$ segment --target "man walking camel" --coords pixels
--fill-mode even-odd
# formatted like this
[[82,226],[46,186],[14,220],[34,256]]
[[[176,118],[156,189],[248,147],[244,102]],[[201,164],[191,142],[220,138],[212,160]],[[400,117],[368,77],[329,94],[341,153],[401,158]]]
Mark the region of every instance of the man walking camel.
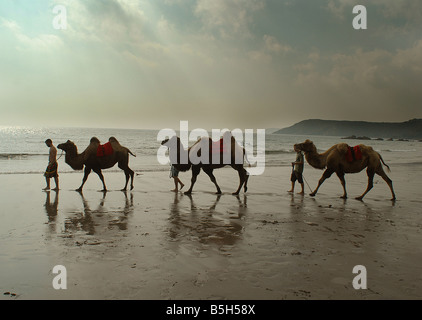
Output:
[[56,186],[57,187],[52,190],[59,190],[58,167],[57,161],[56,158],[57,154],[57,150],[54,146],[51,139],[47,139],[45,142],[48,148],[49,147],[50,148],[49,155],[49,162],[45,172],[44,175],[46,179],[46,182],[47,186],[42,190],[50,190],[50,178],[54,178]]
[[295,183],[297,181],[300,183],[301,187],[301,192],[299,192],[299,194],[304,195],[304,190],[303,175],[302,175],[304,168],[304,156],[302,151],[300,150],[295,146],[294,145],[294,150],[296,153],[296,161],[292,163],[293,170],[291,176],[291,188],[292,189],[287,192],[294,193]]

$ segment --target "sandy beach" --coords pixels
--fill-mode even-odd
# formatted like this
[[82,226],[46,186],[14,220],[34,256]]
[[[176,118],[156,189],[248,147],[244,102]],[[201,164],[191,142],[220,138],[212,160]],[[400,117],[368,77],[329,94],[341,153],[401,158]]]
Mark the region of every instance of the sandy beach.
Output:
[[[134,191],[119,192],[124,182],[124,173],[103,172],[110,192],[98,192],[102,185],[95,173],[90,176],[82,194],[74,191],[80,184],[82,173],[60,174],[60,191],[42,192],[45,182],[41,174],[0,174],[1,191],[0,230],[0,299],[248,299],[422,299],[422,293],[422,226],[420,215],[422,202],[418,185],[420,175],[399,168],[390,173],[399,200],[391,202],[388,186],[376,176],[374,188],[362,202],[353,199],[366,189],[366,174],[346,175],[349,200],[340,199],[341,186],[336,176],[326,181],[316,198],[309,197],[309,187],[305,184],[306,196],[286,193],[290,186],[290,168],[266,168],[264,175],[250,177],[248,193],[237,196],[230,195],[238,185],[237,173],[228,167],[214,172],[224,194],[217,196],[213,185],[205,174],[201,173],[191,196],[170,192],[174,185],[167,172],[145,172],[136,176]],[[55,290],[52,285],[54,265],[64,265],[67,271],[67,290]],[[357,264],[367,268],[367,290],[354,290],[352,283],[355,276],[352,271]],[[307,182],[314,188],[322,172],[306,166],[304,174]],[[190,173],[181,173],[180,177],[189,187]]]

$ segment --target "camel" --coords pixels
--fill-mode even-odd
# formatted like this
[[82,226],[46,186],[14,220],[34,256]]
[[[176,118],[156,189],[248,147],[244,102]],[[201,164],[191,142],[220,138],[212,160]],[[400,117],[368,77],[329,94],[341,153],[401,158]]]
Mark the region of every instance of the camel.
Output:
[[[223,153],[220,153],[219,163],[213,163],[212,159],[213,147],[216,143],[209,137],[204,137],[200,139],[192,146],[186,150],[181,142],[179,137],[174,136],[169,139],[163,140],[161,144],[167,146],[169,149],[172,165],[178,170],[184,172],[192,169],[191,187],[184,194],[188,195],[192,193],[193,188],[201,169],[209,176],[211,181],[215,184],[217,190],[216,194],[222,194],[221,190],[213,174],[213,170],[229,165],[238,172],[240,182],[237,190],[232,195],[238,195],[243,185],[244,185],[244,192],[247,192],[247,184],[249,176],[243,165],[243,160],[245,157],[245,149],[238,144],[232,135],[231,137],[230,162],[228,163],[223,160]],[[200,157],[202,148],[207,145],[209,146],[208,160],[207,163],[192,163],[191,158],[192,153]],[[241,155],[241,162],[236,160],[236,154]],[[184,155],[187,161],[181,161],[182,156],[181,155],[181,151]],[[177,159],[172,159],[172,155],[176,155]]]
[[358,173],[367,167],[368,183],[367,188],[363,194],[355,199],[362,200],[367,193],[373,188],[373,179],[375,173],[382,177],[388,185],[392,194],[393,202],[396,198],[393,188],[392,181],[386,174],[383,169],[382,164],[384,164],[390,172],[389,166],[384,161],[379,153],[375,151],[372,147],[361,144],[359,145],[361,156],[361,160],[353,159],[350,163],[346,158],[349,148],[348,144],[342,143],[336,144],[320,155],[312,141],[307,140],[300,144],[295,144],[295,147],[304,152],[306,161],[313,167],[319,169],[326,169],[320,179],[317,188],[309,195],[315,196],[322,183],[335,172],[340,180],[344,193],[341,198],[347,199],[346,185],[344,177],[345,173]]
[[120,145],[116,138],[112,137],[109,138],[109,142],[111,146],[112,153],[108,155],[98,156],[97,151],[100,145],[100,141],[95,137],[91,138],[89,146],[80,154],[78,154],[77,146],[73,142],[69,140],[65,143],[60,144],[56,147],[62,150],[66,153],[65,158],[65,162],[75,170],[82,170],[85,165],[84,174],[81,186],[75,190],[81,192],[84,185],[92,169],[98,175],[103,185],[103,191],[107,191],[107,190],[101,170],[113,167],[117,162],[119,168],[125,172],[126,179],[126,183],[122,191],[126,191],[129,179],[130,176],[131,180],[131,191],[133,188],[133,184],[134,172],[128,167],[129,158],[129,154],[135,156],[129,149]]

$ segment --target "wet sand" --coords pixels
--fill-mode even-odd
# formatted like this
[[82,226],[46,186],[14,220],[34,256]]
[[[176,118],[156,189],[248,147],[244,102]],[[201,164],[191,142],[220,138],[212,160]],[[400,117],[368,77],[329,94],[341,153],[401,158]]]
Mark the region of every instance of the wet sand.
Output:
[[[339,199],[342,192],[338,179],[334,176],[324,184],[316,198],[311,198],[305,183],[305,196],[287,193],[291,168],[266,168],[264,175],[250,178],[248,192],[237,197],[230,194],[238,185],[237,173],[229,168],[214,172],[224,194],[217,196],[213,185],[202,172],[191,196],[170,192],[174,185],[167,172],[146,172],[135,177],[135,190],[126,192],[119,191],[124,181],[124,173],[104,172],[109,193],[98,192],[102,185],[95,173],[90,176],[82,194],[75,192],[82,178],[82,173],[60,174],[61,191],[42,192],[45,183],[41,175],[1,175],[0,209],[0,299],[270,299],[422,299],[422,235],[421,204],[418,177],[402,168],[391,173],[398,199],[395,203],[391,203],[389,189],[381,179],[376,178],[374,188],[362,202],[352,199],[362,193],[366,186],[366,173],[346,176],[349,200]],[[55,290],[52,285],[54,265],[64,265],[67,270],[67,290]],[[368,290],[354,290],[352,283],[355,276],[352,272],[354,265],[366,266]],[[305,178],[313,189],[320,176],[321,171],[305,168]],[[189,187],[190,173],[180,173],[180,179]]]

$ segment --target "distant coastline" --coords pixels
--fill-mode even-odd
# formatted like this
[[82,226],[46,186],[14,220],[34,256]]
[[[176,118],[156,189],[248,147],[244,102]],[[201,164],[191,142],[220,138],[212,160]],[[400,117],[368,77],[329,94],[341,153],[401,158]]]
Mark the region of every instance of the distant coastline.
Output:
[[[393,140],[400,141],[409,141],[409,139],[404,138],[400,138],[396,139],[390,138],[386,139],[382,138],[372,138],[365,136],[359,136],[351,135],[353,136],[342,137],[342,139],[355,140],[370,140],[385,141],[383,140],[390,141],[395,141]],[[422,140],[418,140],[421,141],[422,141]]]
[[275,131],[274,134],[287,134],[310,135],[333,136],[337,136],[349,139],[372,140],[399,140],[403,141],[408,139],[421,140],[422,138],[422,119],[414,119],[407,121],[398,123],[388,122],[376,122],[354,121],[320,120],[322,119],[309,119],[297,123],[292,126]]

